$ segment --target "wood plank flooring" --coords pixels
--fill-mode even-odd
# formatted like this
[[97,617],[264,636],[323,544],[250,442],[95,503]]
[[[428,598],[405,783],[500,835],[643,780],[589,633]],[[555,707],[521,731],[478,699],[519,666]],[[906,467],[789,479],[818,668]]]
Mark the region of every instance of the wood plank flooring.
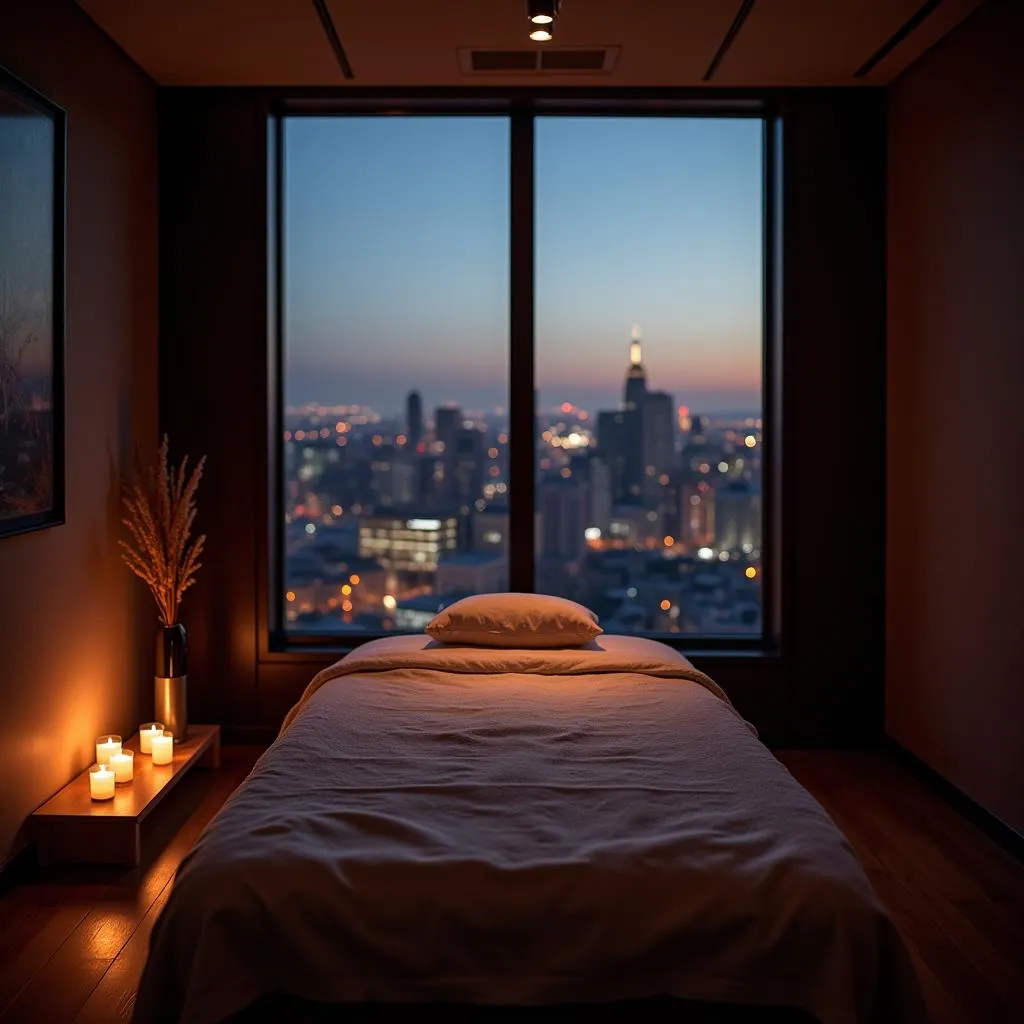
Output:
[[[912,951],[935,1024],[995,1024],[1024,1021],[1024,867],[883,752],[790,751],[777,754],[797,779],[822,803],[848,837]],[[220,771],[194,773],[168,801],[157,826],[144,839],[144,862],[137,868],[49,868],[0,898],[0,1022],[111,1024],[129,1021],[152,927],[168,895],[175,870],[204,827],[255,762],[259,749],[226,747]]]
[[150,930],[167,895],[177,867],[207,823],[249,771],[261,751],[257,748],[224,748],[221,769],[192,771],[166,800],[148,833],[143,831],[143,861],[137,868],[70,866],[42,869],[34,880],[13,889],[0,900],[0,1021],[54,1024],[75,1021],[110,1023],[130,1020],[137,983],[145,961]]

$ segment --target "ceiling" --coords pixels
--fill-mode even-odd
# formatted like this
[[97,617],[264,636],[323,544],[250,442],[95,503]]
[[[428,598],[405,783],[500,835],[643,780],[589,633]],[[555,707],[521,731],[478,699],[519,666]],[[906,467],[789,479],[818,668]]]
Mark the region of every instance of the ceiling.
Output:
[[[623,86],[828,86],[886,85],[985,0],[564,0],[553,43],[539,44],[529,41],[524,0],[322,0],[355,76],[347,81],[312,0],[78,0],[79,5],[158,83],[167,85],[386,86],[528,85]],[[613,70],[602,72],[467,72],[463,49],[531,49],[542,47],[619,47]],[[912,30],[866,73],[855,73],[910,22]],[[706,75],[722,49],[710,80]]]

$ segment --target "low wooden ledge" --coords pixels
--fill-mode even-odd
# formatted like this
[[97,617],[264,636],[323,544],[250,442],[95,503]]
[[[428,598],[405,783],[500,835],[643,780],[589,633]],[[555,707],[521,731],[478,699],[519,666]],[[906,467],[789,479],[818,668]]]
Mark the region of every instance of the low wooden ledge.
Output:
[[33,831],[37,840],[39,861],[43,864],[67,862],[113,863],[137,865],[141,858],[141,824],[190,769],[197,765],[217,768],[220,763],[220,725],[189,725],[187,742],[174,744],[172,764],[155,766],[150,755],[140,754],[138,733],[123,745],[135,752],[132,783],[116,786],[114,798],[95,802],[90,796],[89,769],[84,771],[34,812],[31,817]]

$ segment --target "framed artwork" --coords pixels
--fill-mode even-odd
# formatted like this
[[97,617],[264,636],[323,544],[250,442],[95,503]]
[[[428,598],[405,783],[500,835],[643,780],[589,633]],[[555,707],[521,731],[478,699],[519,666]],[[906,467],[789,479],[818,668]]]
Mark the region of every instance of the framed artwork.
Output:
[[64,339],[65,296],[66,112],[0,67],[0,537],[50,527],[64,522]]

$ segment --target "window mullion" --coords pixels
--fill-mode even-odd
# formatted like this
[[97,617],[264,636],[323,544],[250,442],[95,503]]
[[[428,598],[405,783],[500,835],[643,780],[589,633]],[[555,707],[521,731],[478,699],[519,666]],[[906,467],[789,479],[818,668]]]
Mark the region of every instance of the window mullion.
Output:
[[534,118],[531,111],[515,111],[511,116],[510,265],[510,423],[508,564],[510,590],[532,592],[534,584],[535,437],[534,330]]

